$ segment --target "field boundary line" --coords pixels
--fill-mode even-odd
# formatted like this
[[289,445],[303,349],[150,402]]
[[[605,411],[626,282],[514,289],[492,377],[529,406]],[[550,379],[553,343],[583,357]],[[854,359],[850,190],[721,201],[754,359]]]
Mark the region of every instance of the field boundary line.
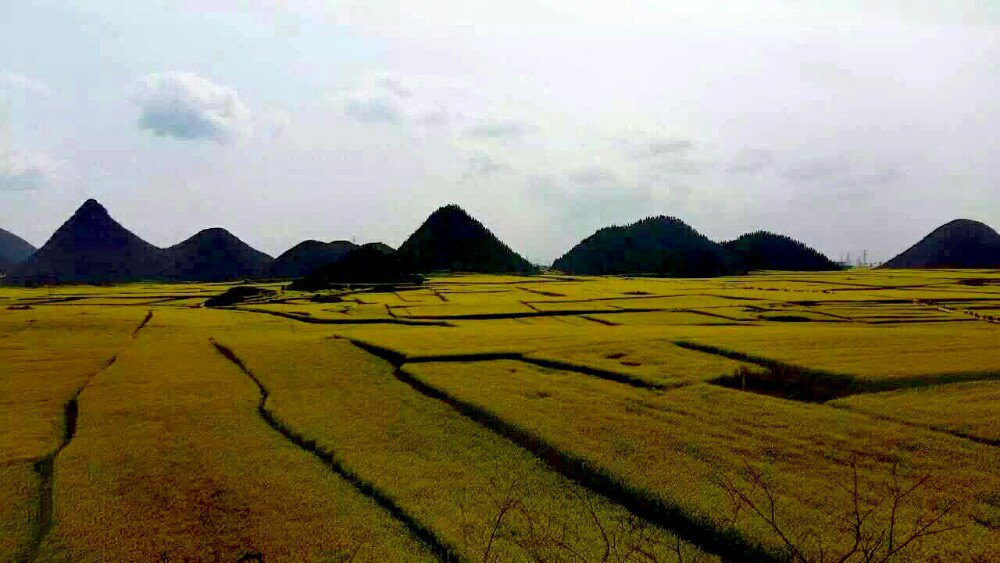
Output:
[[266,406],[271,392],[233,350],[210,337],[209,341],[218,353],[233,364],[253,382],[259,391],[260,397],[257,406],[258,414],[266,424],[294,445],[313,456],[334,473],[344,479],[363,495],[371,499],[379,506],[404,525],[413,536],[429,547],[434,554],[442,561],[464,561],[457,549],[450,545],[433,530],[408,513],[387,493],[349,468],[333,453],[321,447],[317,441],[300,433],[283,421]]
[[138,335],[142,329],[146,327],[148,323],[152,320],[153,316],[153,311],[149,310],[139,325],[135,328],[131,334],[131,336],[134,340]]
[[458,363],[506,360],[515,361],[546,368],[572,372],[612,381],[641,389],[656,390],[666,390],[681,387],[689,383],[667,384],[653,382],[624,373],[542,357],[528,353],[498,351],[460,354],[435,354],[416,356],[411,356],[399,351],[351,337],[350,342],[359,348],[389,361],[395,365],[401,365],[411,363]]
[[[786,396],[781,398],[794,401],[819,403],[856,393],[861,391],[858,379],[852,376],[805,367],[755,355],[685,340],[675,340],[673,344],[682,348],[723,357],[756,365],[767,369],[766,374],[739,374],[716,378],[708,382],[716,385],[732,387],[724,384],[742,378],[744,383],[748,380],[768,384],[797,385],[804,394],[801,399]],[[826,385],[815,385],[819,381]],[[754,392],[744,388],[743,391]]]
[[363,319],[326,319],[300,315],[292,313],[247,307],[226,306],[228,307],[214,307],[218,309],[263,314],[314,324],[346,325],[369,324],[391,324],[417,326],[434,326],[453,327],[453,324],[446,322],[427,322],[396,317],[381,319],[377,318]]
[[[831,393],[821,394],[804,402],[822,402],[851,395],[874,393],[926,387],[952,383],[1000,380],[1000,371],[993,370],[958,372],[947,372],[881,379],[877,380],[802,366],[751,354],[685,340],[679,340],[672,343],[681,347],[755,364],[766,368],[771,372],[765,375],[775,375],[780,376],[770,382],[787,383],[822,381],[826,383],[842,384],[843,387],[825,388]],[[782,379],[780,375],[804,376],[804,380]],[[718,378],[711,383],[720,384],[725,378]],[[785,397],[790,400],[803,400]]]
[[[953,438],[967,440],[989,446],[1000,447],[1000,440],[979,437],[952,431],[940,426],[913,422],[845,405],[833,404],[833,400],[855,395],[865,395],[955,383],[986,381],[1000,381],[1000,372],[970,372],[948,373],[882,381],[867,381],[855,378],[847,389],[855,391],[820,399],[804,399],[782,396],[776,398],[798,402],[808,402],[871,418],[900,424],[905,426],[947,435]],[[734,351],[686,341],[677,341],[673,344],[686,348],[751,363],[765,368],[776,377],[774,381],[760,380],[764,383],[796,383],[805,388],[813,378],[852,378],[847,375],[808,368]],[[735,382],[741,375],[712,379],[709,383],[746,392],[755,393],[753,389],[736,387],[724,384],[721,380]],[[781,374],[807,377],[799,381],[783,379]],[[760,374],[749,375],[748,380],[755,377],[759,379]]]
[[604,309],[557,310],[551,311],[540,310],[504,313],[474,313],[455,315],[414,315],[409,318],[416,320],[495,320],[528,318],[574,316],[590,314],[647,313],[669,311],[669,309],[657,308],[637,308],[624,310]]
[[599,324],[606,326],[620,326],[622,324],[611,321],[594,317],[590,315],[580,315],[580,318]]
[[31,539],[25,553],[14,556],[15,560],[29,562],[37,560],[42,545],[54,526],[54,509],[55,461],[65,448],[69,446],[77,431],[79,412],[79,398],[96,377],[116,363],[118,356],[114,355],[101,367],[89,375],[84,382],[63,405],[63,434],[59,445],[46,455],[34,462],[33,469],[39,478],[38,507],[37,519],[34,523]]
[[559,474],[643,519],[674,534],[708,553],[716,554],[728,561],[781,561],[783,556],[745,539],[735,528],[719,529],[706,518],[686,514],[678,505],[666,502],[649,489],[628,486],[621,478],[581,457],[565,452],[541,437],[519,426],[506,421],[495,413],[472,403],[464,401],[422,380],[399,365],[394,364],[394,372],[397,378],[421,394],[443,402],[464,416],[529,452]]
[[846,405],[828,403],[825,406],[879,420],[896,423],[906,426],[948,435],[954,438],[967,440],[989,446],[1000,447],[1000,439],[991,439],[957,432],[938,425],[926,424],[914,422]]

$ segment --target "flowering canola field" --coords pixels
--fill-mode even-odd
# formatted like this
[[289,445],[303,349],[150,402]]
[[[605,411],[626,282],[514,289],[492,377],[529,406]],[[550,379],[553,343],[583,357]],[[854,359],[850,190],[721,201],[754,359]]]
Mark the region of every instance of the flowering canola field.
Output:
[[677,279],[467,275],[433,276],[422,286],[297,293],[278,283],[260,284],[276,293],[221,309],[203,305],[232,284],[138,284],[27,289],[0,286],[0,561],[154,560],[383,561],[387,560],[582,561],[1000,561],[1000,272],[856,270],[832,273],[769,272],[735,278]]

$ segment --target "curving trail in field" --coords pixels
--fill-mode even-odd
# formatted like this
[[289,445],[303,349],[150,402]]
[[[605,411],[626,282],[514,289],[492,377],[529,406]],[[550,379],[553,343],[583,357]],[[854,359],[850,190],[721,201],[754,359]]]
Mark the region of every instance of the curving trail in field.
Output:
[[324,450],[313,440],[308,439],[280,420],[267,406],[270,393],[260,379],[251,372],[240,358],[229,348],[210,338],[211,343],[220,354],[240,369],[246,376],[250,378],[259,390],[260,398],[257,409],[262,419],[273,429],[293,444],[316,458],[338,475],[350,483],[361,493],[369,497],[404,524],[414,536],[428,545],[434,554],[444,561],[461,561],[460,553],[431,529],[401,507],[387,494],[346,466],[331,452]]
[[117,360],[117,356],[113,356],[104,366],[90,375],[84,383],[78,388],[64,405],[63,416],[63,433],[61,441],[56,449],[34,463],[33,468],[39,478],[39,488],[37,513],[32,524],[33,529],[30,542],[25,553],[15,558],[20,561],[36,561],[43,542],[53,527],[54,469],[55,463],[60,454],[68,447],[76,434],[79,415],[79,400],[81,395],[100,373],[111,367]]

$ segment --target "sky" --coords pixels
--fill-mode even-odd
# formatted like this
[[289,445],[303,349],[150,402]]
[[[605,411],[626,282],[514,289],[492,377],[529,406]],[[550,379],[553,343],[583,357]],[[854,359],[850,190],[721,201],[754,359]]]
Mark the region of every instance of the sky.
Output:
[[275,256],[304,239],[382,241],[397,247],[436,207],[456,202],[529,260],[547,264],[599,228],[661,214],[678,217],[715,241],[762,229],[793,236],[836,259],[866,251],[870,260],[887,260],[947,220],[963,217],[1000,227],[1000,2],[989,0],[725,1],[717,0],[494,2],[442,1],[115,0],[0,0],[0,226],[40,246],[86,198],[96,198],[130,230],[159,247],[178,243],[203,228],[223,226],[256,248]]

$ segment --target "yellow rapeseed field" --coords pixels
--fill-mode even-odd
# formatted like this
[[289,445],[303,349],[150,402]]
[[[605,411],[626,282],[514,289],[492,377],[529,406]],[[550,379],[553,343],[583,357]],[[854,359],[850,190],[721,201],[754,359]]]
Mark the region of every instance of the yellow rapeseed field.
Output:
[[916,521],[934,507],[958,501],[962,507],[946,517],[946,523],[960,527],[912,549],[911,557],[939,555],[961,556],[975,555],[991,561],[1000,556],[995,493],[1000,485],[1000,455],[995,448],[924,430],[881,421],[827,407],[802,404],[705,385],[693,385],[663,392],[649,392],[615,383],[508,361],[498,361],[487,364],[423,363],[404,367],[419,380],[528,432],[571,457],[590,464],[596,471],[605,471],[637,495],[651,495],[697,519],[706,518],[719,527],[731,525],[754,540],[780,548],[780,544],[768,523],[733,504],[721,480],[736,479],[747,466],[765,475],[777,498],[783,533],[799,539],[800,550],[813,560],[823,551],[848,553],[852,537],[833,510],[850,510],[851,502],[836,485],[853,479],[847,468],[852,461],[858,465],[865,496],[876,494],[896,463],[909,475],[931,475],[931,479],[912,506],[900,507],[900,518]]
[[41,558],[107,561],[177,559],[236,560],[246,555],[263,554],[268,560],[427,559],[430,553],[392,516],[309,453],[300,449],[266,424],[256,410],[260,397],[255,384],[211,347],[208,333],[198,327],[195,313],[183,313],[185,330],[153,321],[111,367],[94,380],[80,396],[79,430],[55,462],[55,526],[41,547]]
[[960,435],[974,437],[1000,446],[1000,381],[992,380],[951,384],[880,393],[854,395],[833,401],[832,405],[843,407],[873,415],[943,430]]
[[1000,561],[1000,272],[954,270],[904,271],[856,269],[842,272],[756,272],[750,276],[706,279],[476,275],[434,276],[421,286],[299,292],[276,282],[257,284],[276,293],[226,310],[204,308],[205,300],[234,287],[234,283],[85,285],[0,289],[0,561],[55,560],[429,560],[601,560]]
[[680,548],[686,560],[700,560],[704,555],[665,532],[630,518],[629,513],[555,473],[533,456],[432,398],[423,395],[393,376],[393,366],[345,341],[319,336],[272,335],[257,331],[230,331],[219,338],[269,390],[268,406],[277,418],[341,462],[349,470],[393,500],[406,514],[432,530],[442,543],[469,560],[562,560],[574,557],[597,561],[609,550],[617,559],[631,550],[640,550],[660,560],[676,559],[675,550]]

